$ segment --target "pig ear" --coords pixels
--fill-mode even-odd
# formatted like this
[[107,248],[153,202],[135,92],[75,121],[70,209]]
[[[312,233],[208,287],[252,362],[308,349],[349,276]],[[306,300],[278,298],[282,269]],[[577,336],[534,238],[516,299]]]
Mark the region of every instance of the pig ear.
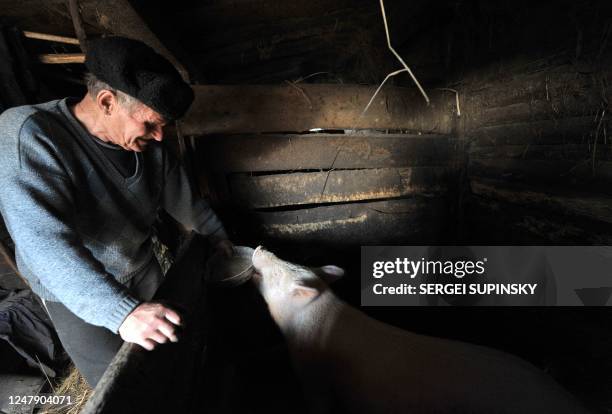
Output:
[[327,283],[332,283],[344,276],[345,272],[344,269],[334,265],[327,265],[321,267],[312,269],[314,273]]

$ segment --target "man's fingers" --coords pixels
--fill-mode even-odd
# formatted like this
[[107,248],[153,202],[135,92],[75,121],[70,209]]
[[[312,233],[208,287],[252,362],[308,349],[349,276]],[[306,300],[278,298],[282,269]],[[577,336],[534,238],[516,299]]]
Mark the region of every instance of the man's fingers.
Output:
[[178,340],[177,335],[176,337],[174,325],[164,320],[160,320],[160,323],[157,329],[164,335],[173,342],[177,342]]
[[233,244],[230,240],[226,239],[217,243],[215,247],[215,252],[221,254],[222,254],[227,257],[232,257],[234,253]]
[[133,310],[124,321],[119,329],[120,336],[127,342],[132,342],[138,344],[149,351],[154,349],[158,344],[162,344],[171,341],[177,343],[176,326],[182,326],[182,320],[180,314],[171,308],[159,303],[142,303]]
[[143,339],[137,342],[137,343],[144,348],[149,351],[152,351],[155,347],[155,342],[149,339]]
[[149,339],[151,339],[156,342],[160,344],[163,344],[167,342],[169,338],[168,338],[164,335],[158,331],[154,331],[149,335]]
[[172,309],[167,308],[164,310],[164,314],[165,318],[174,324],[179,326],[182,324],[180,315]]

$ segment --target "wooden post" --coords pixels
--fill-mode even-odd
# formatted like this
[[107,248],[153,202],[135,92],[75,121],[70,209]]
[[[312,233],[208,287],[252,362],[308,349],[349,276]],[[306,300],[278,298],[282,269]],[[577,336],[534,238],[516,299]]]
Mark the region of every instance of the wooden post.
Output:
[[203,264],[203,240],[197,237],[191,239],[178,255],[177,259],[169,271],[155,299],[166,301],[182,309],[186,328],[178,343],[165,344],[152,351],[148,351],[135,344],[124,344],[99,382],[92,396],[81,412],[85,414],[163,412],[192,412],[197,384],[196,378],[204,347],[204,286],[202,278]]

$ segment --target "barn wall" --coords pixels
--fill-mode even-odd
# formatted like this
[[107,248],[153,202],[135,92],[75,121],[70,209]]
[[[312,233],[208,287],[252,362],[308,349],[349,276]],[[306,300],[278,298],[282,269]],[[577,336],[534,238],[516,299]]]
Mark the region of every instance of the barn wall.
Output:
[[612,239],[612,145],[609,137],[610,125],[607,104],[610,93],[606,87],[611,75],[594,67],[579,68],[572,64],[553,65],[542,60],[520,68],[507,68],[505,75],[491,69],[489,76],[498,78],[491,82],[483,76],[468,79],[462,92],[465,100],[464,140],[468,154],[468,177],[470,186],[464,209],[466,221],[466,238],[480,242],[494,242],[609,243]]
[[[461,242],[484,243],[608,243],[612,238],[612,144],[608,140],[607,89],[608,73],[591,68],[579,71],[575,65],[547,61],[509,67],[504,74],[491,67],[465,78],[459,90],[462,116],[450,121],[448,104],[455,101],[448,94],[440,110],[418,114],[419,124],[410,119],[410,102],[419,102],[414,95],[403,103],[401,115],[396,111],[392,126],[410,125],[411,131],[371,129],[362,123],[359,130],[336,130],[331,133],[276,133],[199,135],[197,165],[204,166],[199,176],[210,178],[210,186],[216,193],[218,207],[234,226],[234,234],[256,242],[313,242],[341,245]],[[295,111],[295,118],[307,124],[312,120],[307,112],[318,105],[318,97],[310,103],[290,87],[285,90],[299,97],[287,97],[305,107]],[[274,109],[265,110],[266,123],[278,127],[286,122],[273,120]],[[317,85],[304,85],[306,96],[317,96]],[[334,85],[326,85],[322,102],[334,93]],[[293,107],[285,109],[280,119],[292,119]],[[336,113],[322,104],[319,113]],[[327,118],[316,118],[341,123],[343,118]],[[363,108],[363,102],[354,103],[355,108]],[[250,124],[253,120],[246,119],[240,124]],[[266,108],[266,101],[256,107]],[[437,134],[430,133],[435,125]]]
[[244,238],[255,243],[312,243],[336,246],[434,241],[449,237],[453,230],[454,198],[452,189],[457,176],[456,141],[451,135],[388,134],[374,131],[364,131],[354,134],[330,134],[320,133],[298,134],[218,135],[198,139],[198,159],[207,167],[221,215],[231,216],[226,221],[239,239]]
[[429,106],[415,88],[386,87],[372,101],[368,111],[363,112],[377,89],[374,85],[294,84],[281,85],[201,86],[196,88],[196,101],[179,127],[180,131],[195,138],[196,154],[194,164],[205,194],[210,194],[212,203],[232,233],[232,239],[239,243],[253,244],[345,247],[369,244],[395,244],[449,240],[454,236],[457,182],[461,165],[457,156],[461,153],[456,136],[455,95],[446,91],[432,91]]

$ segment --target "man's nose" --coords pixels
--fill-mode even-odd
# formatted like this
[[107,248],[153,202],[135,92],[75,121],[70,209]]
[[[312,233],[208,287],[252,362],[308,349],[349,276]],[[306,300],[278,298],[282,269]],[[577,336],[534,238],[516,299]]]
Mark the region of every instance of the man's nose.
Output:
[[163,137],[163,129],[158,127],[159,128],[155,128],[152,132],[151,130],[151,137],[156,141],[162,141]]

